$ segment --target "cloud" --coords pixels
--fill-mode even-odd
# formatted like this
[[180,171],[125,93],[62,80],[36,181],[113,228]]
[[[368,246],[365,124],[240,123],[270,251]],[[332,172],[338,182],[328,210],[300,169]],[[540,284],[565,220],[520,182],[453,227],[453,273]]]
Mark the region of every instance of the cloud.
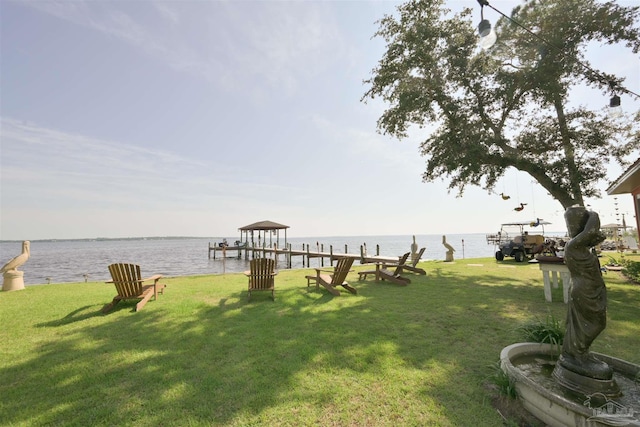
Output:
[[424,166],[424,159],[419,155],[418,145],[421,140],[415,136],[420,133],[418,129],[411,138],[402,141],[382,135],[372,130],[368,131],[359,126],[341,125],[325,117],[318,115],[313,115],[310,120],[319,131],[326,135],[326,140],[332,141],[339,146],[347,149],[353,158],[359,158],[364,162],[371,162],[377,165],[384,161],[385,171],[401,173],[407,170],[416,170],[418,174]]
[[[320,2],[123,2],[44,1],[23,3],[31,8],[117,39],[177,70],[195,75],[229,91],[242,91],[256,99],[262,99],[267,96],[263,86],[280,89],[283,94],[290,95],[304,89],[304,82],[320,74],[347,51],[328,3]],[[153,9],[162,19],[157,20],[149,19],[149,9]]]
[[268,198],[263,195],[276,192],[295,193],[302,190],[286,185],[267,185],[259,178],[247,178],[244,182],[228,181],[228,171],[221,169],[212,174],[209,164],[165,151],[149,149],[62,132],[7,118],[2,118],[2,173],[4,210],[21,202],[37,206],[45,202],[70,206],[78,204],[117,207],[129,207],[141,203],[147,203],[151,206],[160,205],[170,202],[189,206],[232,203],[239,204],[246,198],[259,200]]

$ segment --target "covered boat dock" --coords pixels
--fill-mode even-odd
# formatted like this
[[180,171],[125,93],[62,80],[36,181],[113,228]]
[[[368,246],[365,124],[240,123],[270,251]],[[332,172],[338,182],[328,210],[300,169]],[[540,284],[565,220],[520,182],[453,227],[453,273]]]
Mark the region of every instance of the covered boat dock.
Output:
[[[287,248],[287,230],[289,226],[277,223],[269,220],[265,220],[244,226],[239,228],[241,234],[240,242],[252,247],[273,247],[273,237],[275,234],[276,240],[276,247],[281,248],[279,241],[280,237],[280,230],[284,230],[284,248]],[[266,244],[267,234],[269,238],[269,245]],[[257,246],[255,239],[257,231]]]
[[[311,258],[320,258],[320,262],[324,267],[324,259],[327,258],[331,264],[336,259],[347,257],[358,260],[362,263],[383,262],[397,262],[400,257],[385,257],[379,255],[379,246],[376,247],[376,256],[366,256],[366,250],[361,246],[358,254],[349,253],[346,244],[343,253],[334,253],[333,247],[329,246],[329,251],[325,252],[323,245],[318,246],[314,252],[309,244],[303,246],[302,250],[294,250],[287,242],[287,230],[289,226],[266,220],[247,225],[239,228],[241,233],[240,240],[236,241],[233,245],[229,245],[225,242],[213,244],[209,243],[208,252],[211,259],[211,251],[215,260],[217,252],[222,252],[222,258],[227,257],[228,251],[237,251],[237,258],[241,258],[243,250],[245,259],[251,257],[271,255],[277,259],[279,255],[284,255],[286,259],[286,265],[291,269],[291,256],[302,256],[304,265],[309,266]],[[280,230],[284,230],[284,245],[280,245]]]

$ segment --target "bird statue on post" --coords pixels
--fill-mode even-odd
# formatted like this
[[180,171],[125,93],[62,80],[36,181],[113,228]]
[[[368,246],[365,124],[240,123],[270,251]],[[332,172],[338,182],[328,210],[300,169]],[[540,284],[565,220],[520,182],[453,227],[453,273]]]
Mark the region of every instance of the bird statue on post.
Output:
[[447,243],[445,234],[442,237],[442,244],[446,247],[447,251],[445,255],[445,262],[450,262],[454,261],[453,251],[454,252],[456,251],[455,250],[451,245]]
[[22,245],[22,253],[10,260],[0,269],[0,273],[11,272],[17,271],[18,267],[22,266],[29,258],[30,254],[30,241],[24,241]]

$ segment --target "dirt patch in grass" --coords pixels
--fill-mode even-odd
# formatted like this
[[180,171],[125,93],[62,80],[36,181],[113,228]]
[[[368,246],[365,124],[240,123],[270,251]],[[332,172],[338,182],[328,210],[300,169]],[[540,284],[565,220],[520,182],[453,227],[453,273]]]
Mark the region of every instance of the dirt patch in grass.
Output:
[[526,410],[519,399],[515,398],[511,398],[500,393],[497,387],[492,384],[487,384],[485,387],[490,398],[492,405],[503,419],[503,425],[507,426],[530,427],[544,427],[547,425]]

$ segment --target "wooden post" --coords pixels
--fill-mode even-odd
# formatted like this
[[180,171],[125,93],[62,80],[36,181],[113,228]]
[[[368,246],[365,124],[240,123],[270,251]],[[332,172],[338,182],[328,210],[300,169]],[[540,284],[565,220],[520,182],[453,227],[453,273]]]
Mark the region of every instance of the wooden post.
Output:
[[380,254],[380,248],[378,243],[376,246],[376,256],[379,256]]
[[[324,267],[324,256],[322,256],[321,259],[321,266]],[[324,253],[324,246],[325,245],[321,244],[321,252]]]
[[333,266],[333,248],[331,244],[330,247],[330,266]]
[[273,248],[274,252],[273,252],[275,260],[275,266],[277,269],[278,263],[278,258],[277,247],[277,243],[273,243]]

